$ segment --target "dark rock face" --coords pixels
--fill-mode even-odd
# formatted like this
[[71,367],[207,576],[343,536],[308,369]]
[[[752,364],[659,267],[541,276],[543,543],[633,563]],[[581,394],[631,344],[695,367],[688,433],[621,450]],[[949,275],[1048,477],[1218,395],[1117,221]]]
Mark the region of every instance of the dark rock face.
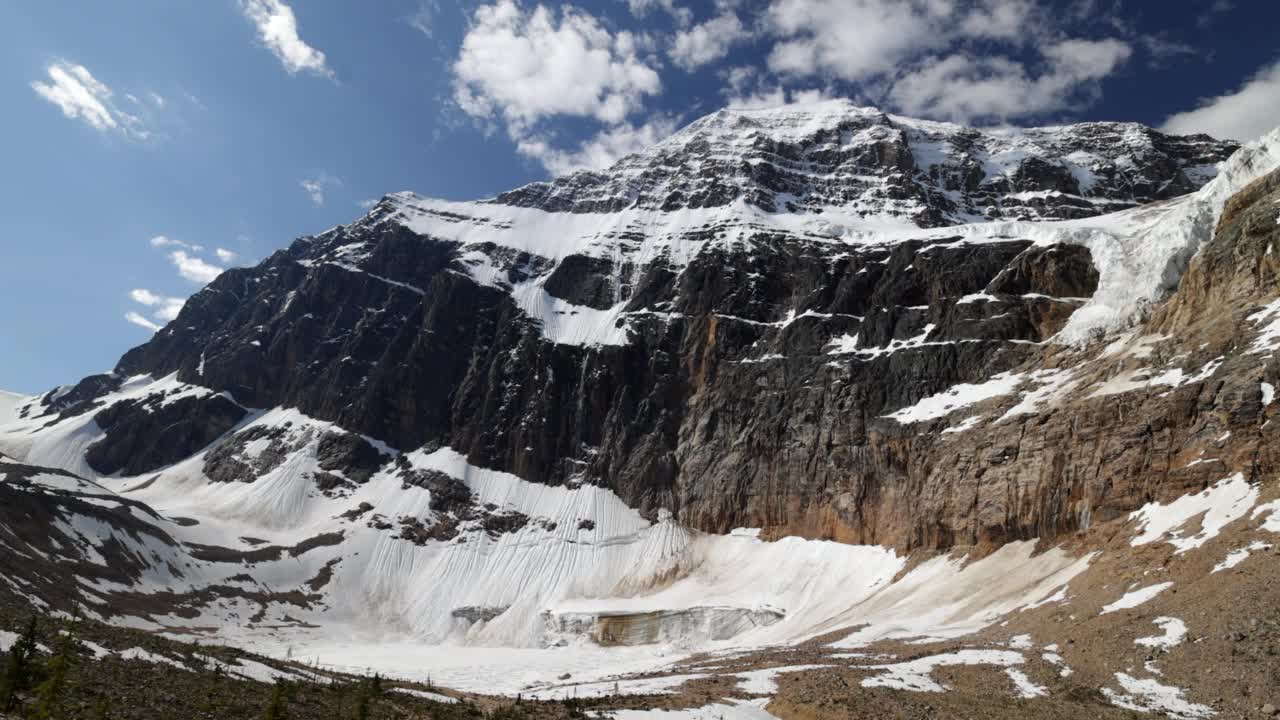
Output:
[[235,426],[246,414],[244,408],[222,396],[184,397],[169,402],[164,395],[153,395],[141,400],[125,400],[104,408],[93,417],[107,435],[87,448],[86,460],[95,471],[105,474],[123,473],[127,475],[136,475],[155,470],[180,461],[204,448]]
[[121,385],[121,379],[113,373],[89,376],[63,392],[59,390],[51,391],[42,398],[43,415],[59,415],[64,417],[77,415],[86,412],[94,407],[98,398],[107,393],[117,390]]
[[317,448],[317,457],[321,468],[326,471],[340,471],[349,479],[359,484],[364,484],[384,464],[391,459],[381,453],[362,437],[349,433],[327,433],[320,438]]
[[[286,440],[288,428],[280,427],[256,426],[237,433],[206,454],[203,471],[212,482],[235,482],[250,483],[279,466],[296,446]],[[246,445],[258,440],[265,440],[269,445],[253,458],[245,457]]]
[[472,513],[474,504],[470,489],[462,482],[444,473],[433,470],[405,470],[400,473],[406,486],[413,486],[425,489],[430,492],[429,506],[434,512],[452,514],[456,517],[467,517]]

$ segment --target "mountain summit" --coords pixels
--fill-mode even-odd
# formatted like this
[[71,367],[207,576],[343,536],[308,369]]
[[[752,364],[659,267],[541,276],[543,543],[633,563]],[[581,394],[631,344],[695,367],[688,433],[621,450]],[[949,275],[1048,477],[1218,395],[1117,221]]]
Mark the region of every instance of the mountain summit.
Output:
[[612,212],[634,207],[665,211],[718,207],[742,202],[768,212],[823,213],[835,208],[859,217],[900,218],[927,227],[1001,219],[1032,220],[1081,218],[1174,197],[1193,191],[1214,175],[1216,165],[1239,146],[1204,136],[1170,136],[1135,123],[1093,123],[1026,129],[982,130],[891,115],[838,100],[762,110],[721,110],[696,121],[664,141],[601,172],[581,172],[500,195],[496,202],[557,212]]

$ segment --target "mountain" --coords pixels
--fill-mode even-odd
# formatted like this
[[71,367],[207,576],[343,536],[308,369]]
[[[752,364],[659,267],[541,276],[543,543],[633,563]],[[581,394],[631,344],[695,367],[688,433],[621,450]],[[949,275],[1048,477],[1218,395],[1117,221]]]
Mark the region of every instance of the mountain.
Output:
[[[896,657],[915,643],[939,644],[936,664],[1022,664],[1026,658],[997,622],[1014,622],[1039,639],[1070,633],[1105,644],[1140,631],[1108,608],[1155,567],[1182,591],[1144,603],[1207,603],[1227,622],[1257,609],[1215,601],[1210,566],[1260,557],[1280,529],[1272,400],[1277,382],[1280,131],[1248,146],[1109,122],[995,132],[903,118],[840,102],[716,113],[603,172],[582,172],[471,203],[389,194],[358,221],[298,240],[252,268],[229,270],[188,301],[177,318],[107,372],[17,403],[0,432],[6,502],[0,540],[31,562],[7,561],[8,592],[57,609],[78,602],[100,617],[169,631],[216,627],[218,637],[247,646],[305,648],[325,658],[368,657],[473,691],[556,693],[617,673],[650,673],[693,651],[805,647],[803,666],[836,662],[835,650],[869,646]],[[1184,702],[1181,660],[1118,675],[1083,648],[1042,650],[1037,668],[1063,681],[1048,654],[1073,666],[1095,700],[1044,690],[1086,715],[1128,706],[1198,718],[1207,693],[1234,694],[1209,680]],[[483,656],[424,654],[440,642],[487,649]],[[1119,661],[1135,651],[1129,639],[1105,656]],[[1159,703],[1176,689],[1183,715]],[[543,648],[536,657],[494,648]],[[687,664],[674,677],[706,674]]]

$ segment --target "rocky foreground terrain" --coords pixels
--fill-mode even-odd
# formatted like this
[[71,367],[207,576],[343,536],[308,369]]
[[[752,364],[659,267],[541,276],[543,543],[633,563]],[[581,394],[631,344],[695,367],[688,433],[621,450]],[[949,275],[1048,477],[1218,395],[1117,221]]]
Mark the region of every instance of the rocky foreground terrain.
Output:
[[[1247,146],[1105,123],[991,133],[827,103],[774,110],[715,113],[604,173],[581,173],[468,204],[389,194],[363,219],[296,242],[252,268],[229,271],[190,299],[176,320],[106,373],[0,408],[0,579],[12,604],[285,657],[296,650],[336,675],[377,664],[395,679],[434,679],[487,712],[582,712],[618,717],[1115,717],[1151,712],[1181,718],[1271,716],[1280,704],[1280,604],[1276,601],[1280,512],[1274,394],[1280,379],[1280,134]],[[404,708],[397,717],[432,716],[439,708]]]

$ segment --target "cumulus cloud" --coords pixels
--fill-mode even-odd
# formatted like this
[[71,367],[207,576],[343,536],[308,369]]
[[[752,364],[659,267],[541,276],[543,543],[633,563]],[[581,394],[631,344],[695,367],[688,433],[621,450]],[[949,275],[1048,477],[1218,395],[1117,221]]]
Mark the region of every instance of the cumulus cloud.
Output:
[[309,196],[313,204],[318,207],[323,206],[326,201],[326,192],[328,188],[341,186],[341,179],[330,175],[323,171],[311,178],[305,178],[300,181],[300,186]]
[[39,96],[57,106],[67,118],[78,119],[100,131],[117,131],[129,137],[140,140],[146,140],[151,134],[139,117],[118,109],[112,102],[112,91],[107,85],[96,79],[88,69],[81,65],[59,59],[47,67],[48,82],[34,81],[29,85]]
[[670,52],[671,60],[686,70],[691,71],[725,57],[733,46],[751,37],[751,33],[744,25],[736,13],[732,11],[728,11],[711,19],[676,33]]
[[[453,100],[462,111],[477,121],[502,124],[522,155],[539,160],[552,174],[579,167],[593,167],[634,150],[641,144],[669,131],[667,119],[653,119],[636,125],[628,118],[643,109],[645,98],[660,93],[662,84],[648,54],[654,44],[650,38],[625,31],[613,32],[594,16],[567,5],[558,11],[539,5],[528,11],[512,0],[500,0],[477,8],[453,66]],[[598,122],[606,127],[574,149],[554,148],[554,134],[545,129],[545,121],[565,116]]]
[[794,77],[827,74],[855,82],[893,69],[911,54],[943,46],[949,41],[945,28],[955,26],[951,22],[954,9],[951,3],[934,0],[778,0],[770,6],[766,19],[771,31],[781,39],[773,47],[768,58],[769,67],[776,72]]
[[631,32],[612,33],[593,16],[567,6],[558,13],[540,5],[528,13],[511,0],[503,0],[477,9],[454,66],[454,100],[468,114],[479,119],[500,116],[518,132],[547,117],[561,115],[586,117],[617,124],[642,106],[643,98],[661,91],[659,74],[640,57],[640,40]]
[[241,0],[241,7],[245,15],[255,27],[264,46],[277,56],[288,73],[293,74],[305,71],[332,78],[334,74],[328,66],[324,53],[300,39],[296,17],[291,7],[280,0]]
[[223,268],[213,265],[198,257],[190,254],[183,250],[176,250],[169,253],[169,259],[177,270],[180,276],[187,280],[203,285],[211,282],[223,272]]
[[228,264],[228,265],[234,262],[237,257],[236,252],[220,247],[215,249],[215,254],[221,263]]
[[1097,92],[1097,82],[1108,75],[1131,55],[1132,49],[1121,40],[1066,40],[1050,44],[1043,49],[1044,67],[1037,75],[1022,64],[1005,57],[979,57],[957,54],[935,59],[896,80],[888,96],[904,113],[942,117],[963,122],[978,120],[1002,120],[1062,110],[1071,106],[1079,99]]
[[160,325],[148,319],[135,311],[129,311],[123,316],[127,321],[144,328],[152,332],[155,332],[161,329]]
[[561,175],[578,169],[601,170],[607,168],[625,156],[639,152],[669,136],[676,128],[676,119],[666,116],[658,116],[645,123],[637,125],[626,123],[605,129],[572,150],[557,149],[546,139],[534,137],[523,139],[516,146],[520,153],[537,160],[554,175]]
[[1280,106],[1280,62],[1263,69],[1234,92],[1205,100],[1198,108],[1172,115],[1164,123],[1162,129],[1168,132],[1183,134],[1204,133],[1220,138],[1229,138],[1244,141],[1255,139],[1280,125],[1280,116],[1276,111]]

